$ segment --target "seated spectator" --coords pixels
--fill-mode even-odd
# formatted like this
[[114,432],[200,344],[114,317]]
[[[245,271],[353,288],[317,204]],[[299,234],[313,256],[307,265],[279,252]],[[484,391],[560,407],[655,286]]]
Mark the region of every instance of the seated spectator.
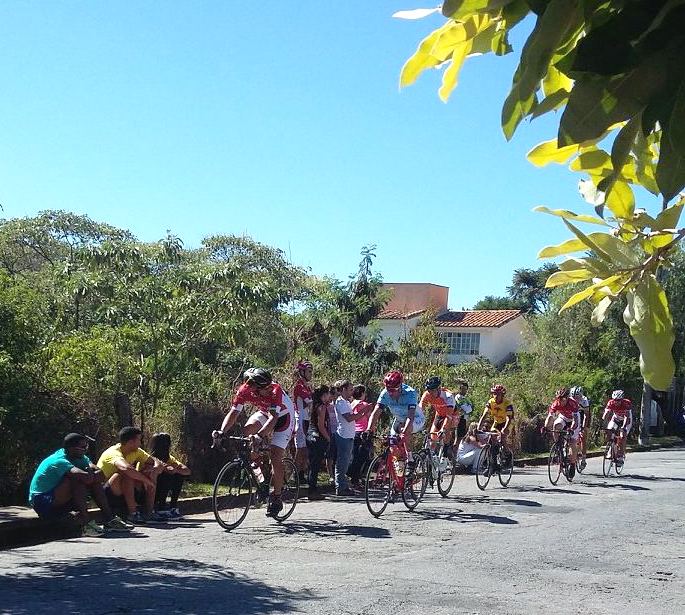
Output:
[[318,489],[318,474],[330,445],[331,436],[327,428],[327,406],[330,400],[331,394],[328,386],[323,385],[313,390],[311,412],[307,437],[307,444],[309,452],[308,496],[310,500],[322,499]]
[[[40,518],[47,519],[55,519],[73,510],[78,511],[78,519],[83,527],[83,536],[99,536],[108,531],[129,531],[133,527],[112,514],[111,510],[103,489],[104,476],[85,454],[88,444],[86,437],[76,433],[70,433],[63,439],[63,446],[40,463],[30,483],[29,502]],[[88,495],[92,496],[102,512],[105,525],[100,525],[89,517],[87,502]]]
[[[135,427],[124,427],[119,433],[119,443],[105,450],[100,457],[97,464],[106,478],[105,492],[112,508],[125,507],[128,513],[127,520],[135,525],[152,521],[161,522],[165,518],[153,512],[155,498],[157,477],[164,469],[164,465],[141,448],[142,431]],[[138,512],[135,494],[136,489],[142,490],[144,495],[144,513]],[[135,468],[139,463],[140,471]]]
[[469,426],[468,430],[465,436],[461,441],[457,450],[456,463],[474,473],[477,472],[477,465],[480,449],[485,445],[480,442],[476,434],[477,423],[472,421]]
[[360,487],[360,479],[369,462],[373,444],[372,439],[367,435],[369,418],[374,406],[366,401],[367,390],[364,385],[359,384],[354,387],[352,392],[353,400],[351,404],[354,413],[356,417],[355,422],[355,431],[352,462],[350,466],[349,473],[351,483],[353,487]]
[[[171,437],[168,433],[162,432],[153,435],[150,441],[150,455],[164,464],[164,469],[157,477],[155,500],[154,507],[155,511],[166,516],[171,519],[178,519],[182,517],[178,507],[178,500],[185,477],[190,475],[190,469],[170,454],[171,444]],[[166,500],[170,493],[170,501],[167,506]]]

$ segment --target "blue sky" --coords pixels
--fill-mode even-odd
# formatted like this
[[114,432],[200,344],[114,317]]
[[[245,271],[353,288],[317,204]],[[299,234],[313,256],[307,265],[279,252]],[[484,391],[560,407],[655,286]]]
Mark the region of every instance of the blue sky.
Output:
[[537,204],[581,210],[587,208],[576,193],[577,176],[559,165],[537,170],[525,160],[525,153],[535,144],[555,135],[554,117],[523,125],[511,143],[506,143],[498,123],[527,26],[520,26],[513,41],[517,52],[503,59],[488,56],[469,59],[448,105],[438,100],[439,73],[424,75],[413,87],[398,91],[399,70],[423,36],[442,22],[439,16],[413,22],[391,19],[392,12],[431,3],[347,0],[343,2],[183,2],[162,0],[119,3],[62,1],[53,3],[10,2],[0,6],[0,72],[4,89],[0,101],[0,200],[3,217],[29,216],[45,209],[68,209],[130,230],[142,240],[159,240],[169,229],[193,248],[207,235],[222,233],[246,234],[284,250],[294,263],[343,280],[356,269],[362,245],[377,244],[376,268],[388,282],[429,282],[450,286],[450,307],[468,307],[486,294],[504,294],[514,268],[540,265],[535,256],[541,246],[563,240],[568,235],[559,220],[529,211]]

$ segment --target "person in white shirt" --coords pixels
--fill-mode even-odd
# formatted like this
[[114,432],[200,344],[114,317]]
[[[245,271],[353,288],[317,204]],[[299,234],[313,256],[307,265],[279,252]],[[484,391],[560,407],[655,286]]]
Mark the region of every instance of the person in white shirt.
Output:
[[476,436],[477,422],[471,422],[465,436],[460,442],[457,451],[456,463],[474,473],[477,471],[477,464],[479,455],[483,445]]

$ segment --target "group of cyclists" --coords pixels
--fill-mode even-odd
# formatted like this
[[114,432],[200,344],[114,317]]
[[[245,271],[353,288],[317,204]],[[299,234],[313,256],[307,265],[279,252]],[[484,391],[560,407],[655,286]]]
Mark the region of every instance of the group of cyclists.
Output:
[[[275,517],[283,508],[281,497],[284,479],[284,454],[293,441],[295,448],[295,461],[301,471],[306,463],[306,435],[311,414],[313,365],[308,361],[301,361],[295,366],[296,379],[292,399],[267,369],[253,367],[244,371],[243,380],[219,429],[212,434],[215,440],[227,433],[248,405],[255,409],[242,428],[243,435],[251,439],[253,446],[269,447],[272,490],[266,510],[267,516]],[[420,397],[415,389],[407,384],[401,371],[393,370],[385,375],[382,389],[368,418],[366,436],[372,436],[376,432],[382,413],[389,412],[391,420],[390,435],[398,437],[406,453],[407,472],[411,470],[413,459],[410,443],[413,434],[423,429],[429,412],[433,415],[430,431],[430,442],[435,443],[441,436],[453,452],[466,433],[474,406],[468,395],[468,382],[458,379],[456,393],[443,386],[440,377],[434,376],[425,381],[425,389]],[[542,430],[550,430],[555,441],[563,429],[570,434],[572,466],[576,461],[578,443],[581,439],[582,464],[585,463],[587,436],[591,418],[590,403],[580,386],[559,388],[551,404]],[[477,424],[477,431],[490,422],[490,433],[495,434],[499,443],[504,445],[513,426],[514,406],[503,385],[495,384],[491,389],[491,395]],[[602,421],[609,419],[608,428],[620,433],[620,459],[616,462],[622,464],[627,436],[632,426],[632,405],[621,390],[614,390],[602,416]]]

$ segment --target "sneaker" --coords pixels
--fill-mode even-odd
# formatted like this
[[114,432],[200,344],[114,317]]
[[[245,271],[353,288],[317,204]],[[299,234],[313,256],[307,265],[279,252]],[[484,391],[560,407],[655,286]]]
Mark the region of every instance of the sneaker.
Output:
[[168,519],[168,517],[157,512],[153,512],[145,515],[144,518],[146,523],[165,523]]
[[354,491],[348,488],[343,488],[345,489],[336,489],[335,494],[337,496],[353,496],[357,495]]
[[265,516],[270,517],[276,517],[283,509],[283,504],[279,497],[279,499],[272,499],[268,506],[266,511]]
[[145,517],[140,512],[136,511],[135,513],[129,514],[126,520],[127,524],[131,524],[134,526],[141,525],[145,525],[146,521]]
[[571,463],[568,467],[567,477],[570,482],[574,477],[576,472],[575,464]]
[[308,493],[308,500],[312,501],[316,500],[320,500],[324,499],[324,497],[321,493],[316,490],[309,490]]
[[585,459],[583,459],[580,464],[580,468],[581,472],[584,471],[587,465]]
[[183,515],[182,514],[178,508],[173,508],[168,511],[166,511],[168,514],[168,518],[171,520],[175,520],[182,519]]
[[124,532],[132,530],[135,525],[127,523],[118,516],[114,516],[111,520],[103,524],[104,530],[107,532]]
[[102,525],[98,524],[95,520],[91,520],[83,526],[82,531],[82,536],[87,537],[97,537],[101,536],[106,532]]

